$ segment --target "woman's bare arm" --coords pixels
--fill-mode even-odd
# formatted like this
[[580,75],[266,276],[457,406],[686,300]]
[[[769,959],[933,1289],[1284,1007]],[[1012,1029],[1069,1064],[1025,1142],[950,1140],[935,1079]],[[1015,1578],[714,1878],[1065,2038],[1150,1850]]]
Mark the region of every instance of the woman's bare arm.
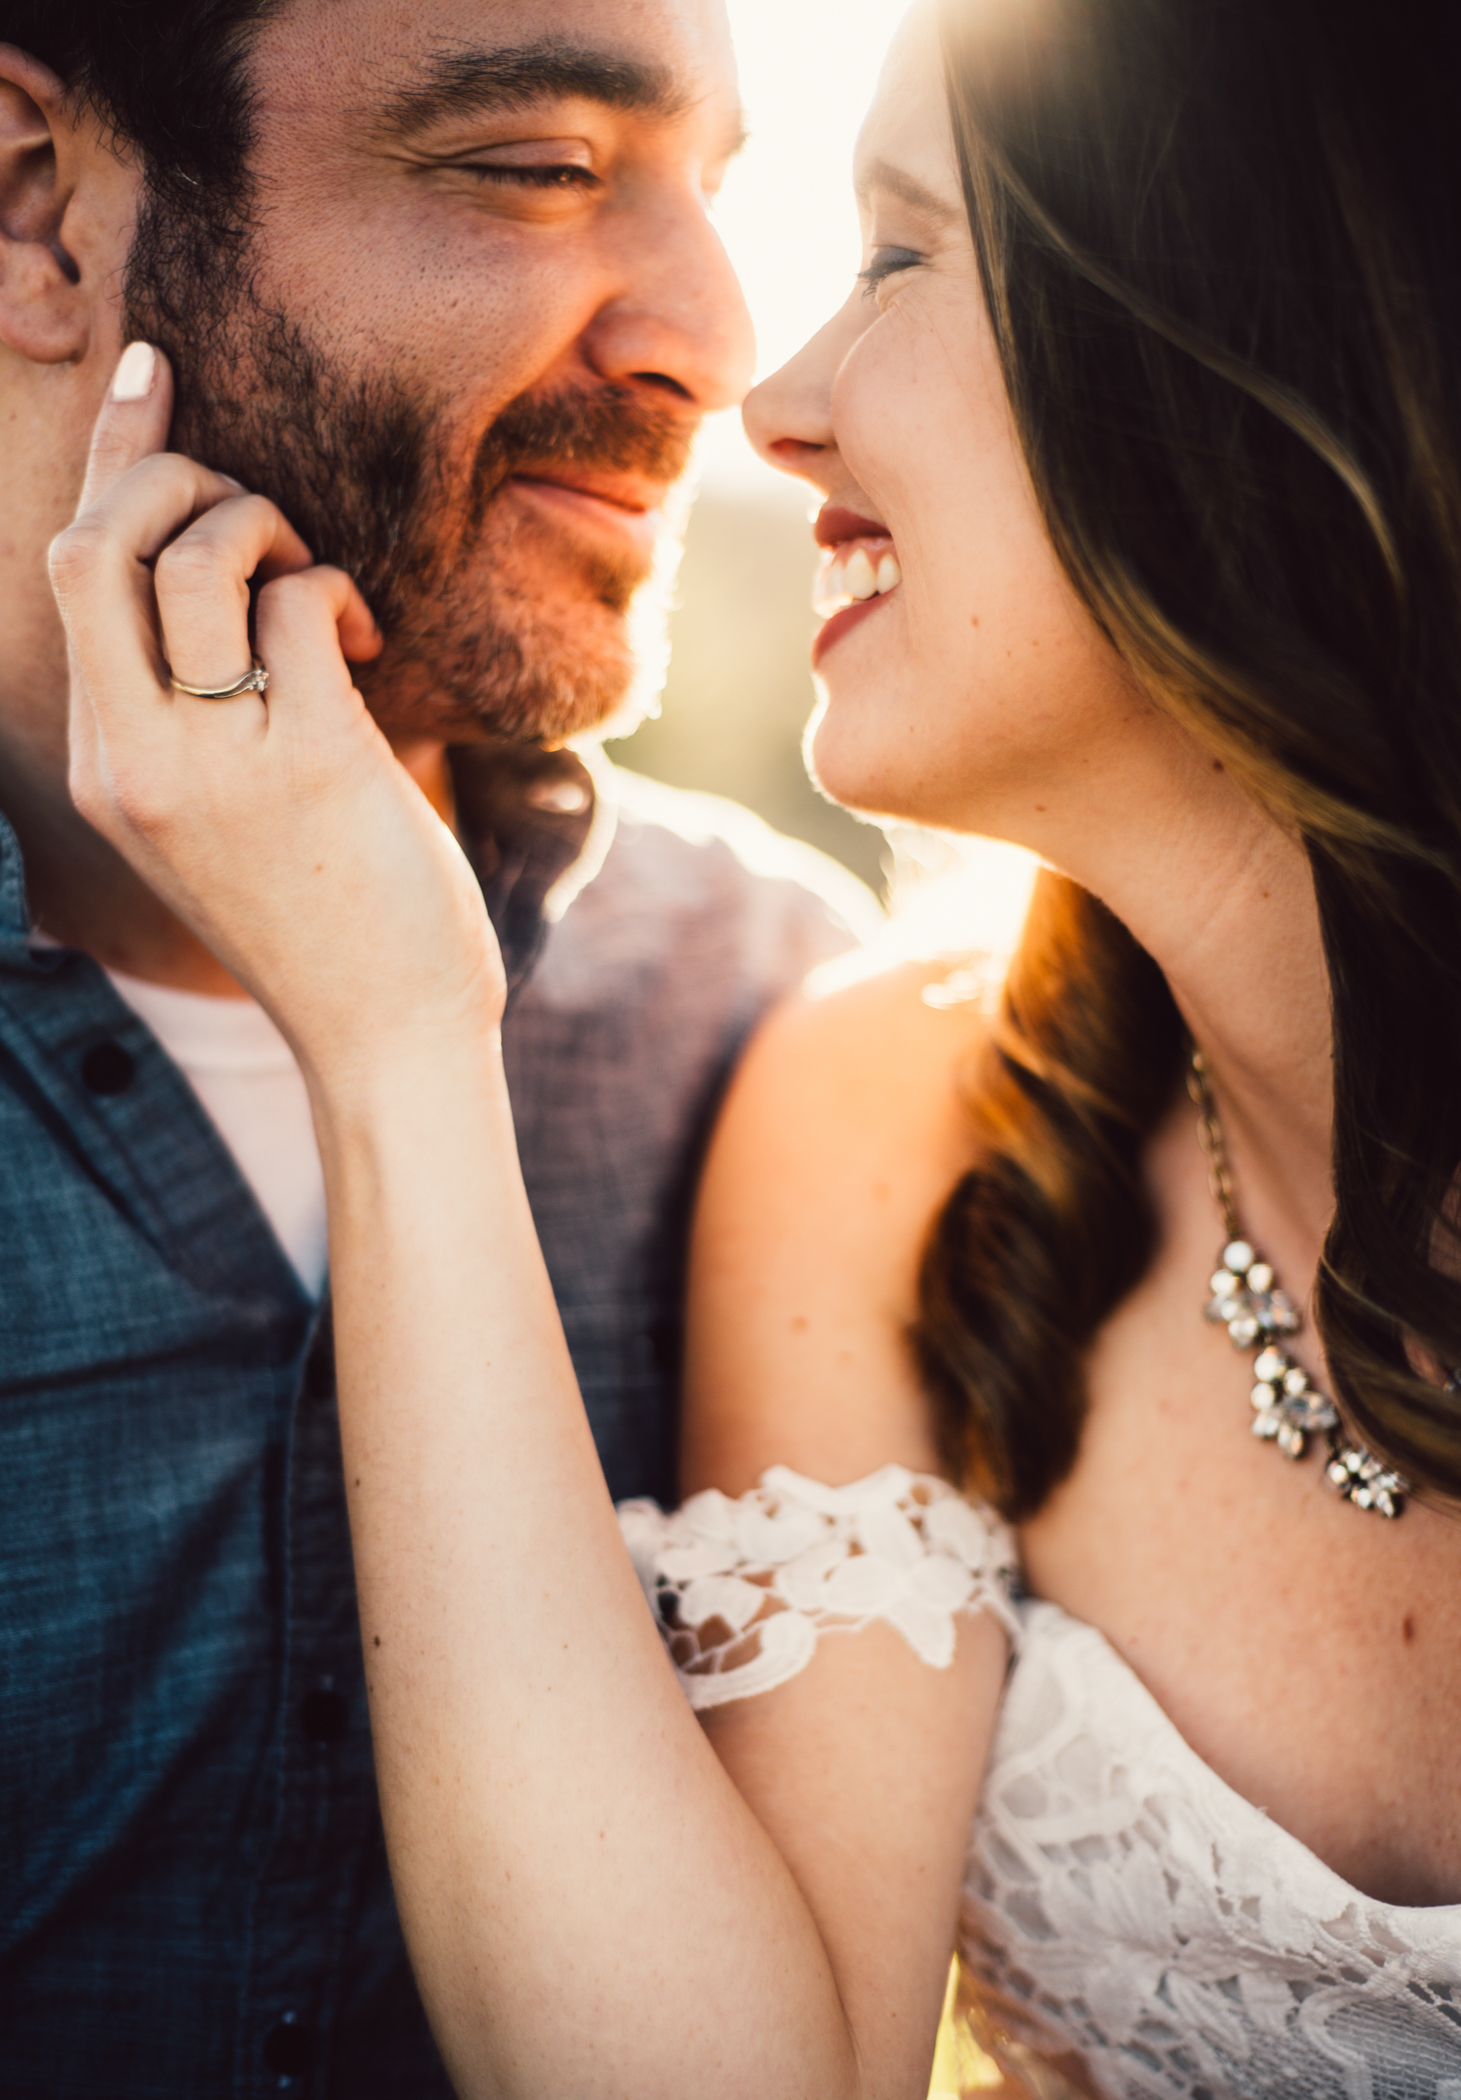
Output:
[[[962,1857],[1006,1654],[993,1622],[968,1621],[951,1671],[930,1670],[887,1627],[825,1641],[801,1679],[712,1716],[713,1756],[671,1676],[621,1546],[531,1230],[497,1068],[473,1045],[456,1074],[382,1076],[380,1101],[323,1109],[345,1452],[382,1801],[402,1914],[435,2027],[462,2091],[612,2093],[921,2094],[953,1931]],[[865,1218],[824,1173],[847,1106],[829,1080],[850,1020],[832,1010],[809,1026],[780,1026],[753,1055],[718,1138],[698,1231],[692,1361],[716,1364],[711,1397],[691,1414],[691,1451],[716,1417],[719,1467],[732,1492],[776,1457],[837,1480],[891,1459],[922,1468],[932,1458],[921,1408],[885,1316],[901,1309],[898,1289],[878,1298],[917,1199],[908,1185]],[[768,1222],[765,1268],[716,1259],[717,1246],[747,1228],[749,1191]],[[831,1362],[803,1348],[792,1302],[818,1307]],[[820,1251],[798,1278],[776,1234]],[[837,1291],[806,1298],[824,1265],[840,1277]],[[905,1145],[903,1182],[918,1181]]]
[[[922,1243],[936,1208],[971,1157],[959,1086],[985,1026],[975,1009],[932,1010],[920,995],[937,970],[917,963],[774,1014],[747,1053],[709,1155],[694,1231],[681,1484],[743,1490],[775,1462],[838,1485],[897,1461],[918,1472],[939,1470],[928,1409],[906,1346]],[[926,2068],[954,1934],[959,1882],[1006,1654],[1003,1633],[986,1621],[965,1623],[959,1665],[970,1681],[966,1702],[886,1627],[823,1642],[808,1673],[775,1695],[710,1712],[705,1727],[722,1760],[788,1862],[829,1946],[840,1988],[857,2011],[860,2047],[877,2024],[879,2053]]]
[[[156,451],[166,430],[166,390],[103,413],[83,517],[58,546],[54,569],[73,650],[73,783],[80,805],[269,1007],[292,1041],[312,1091],[329,1194],[343,1445],[383,1812],[402,1916],[432,2023],[464,2095],[886,2096],[921,2092],[962,1844],[1003,1668],[1004,1635],[988,1621],[970,1621],[951,1670],[929,1670],[889,1634],[826,1642],[804,1677],[720,1724],[743,1794],[685,1705],[627,1559],[583,1413],[521,1181],[496,1032],[502,981],[480,897],[452,840],[395,762],[351,688],[340,643],[368,653],[371,622],[345,578],[315,568],[269,506]],[[772,1083],[801,1043],[797,1033],[754,1065],[720,1151],[741,1173],[775,1182],[777,1216],[794,1217],[800,1183],[777,1159],[756,1163],[758,1070]],[[172,694],[162,660],[194,679],[248,656],[246,577],[262,562],[257,641],[271,690],[216,706]],[[745,1410],[798,1410],[808,1360],[758,1358]],[[887,1457],[912,1454],[906,1388],[889,1387]],[[877,1398],[868,1399],[865,1448],[878,1445]],[[807,1441],[769,1455],[818,1462]]]

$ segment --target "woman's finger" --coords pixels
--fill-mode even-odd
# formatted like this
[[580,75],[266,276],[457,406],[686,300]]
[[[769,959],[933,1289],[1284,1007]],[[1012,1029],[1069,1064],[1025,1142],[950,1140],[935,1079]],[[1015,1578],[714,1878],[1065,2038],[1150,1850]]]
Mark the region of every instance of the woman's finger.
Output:
[[355,583],[339,569],[321,565],[268,582],[259,595],[256,618],[258,653],[270,672],[272,697],[278,709],[289,709],[293,703],[350,697],[352,709],[359,705],[351,696],[351,681],[345,660],[364,661],[378,653],[381,645],[379,630]]
[[[206,569],[207,586],[220,592],[228,621],[219,654],[240,659],[231,679],[250,667],[246,622],[247,576],[257,569],[265,578],[309,565],[309,549],[268,499],[241,496],[235,483],[177,454],[155,454],[138,462],[109,487],[51,546],[51,577],[81,677],[73,679],[73,707],[114,695],[151,693],[157,702],[170,697],[152,562],[222,504],[234,519],[242,517],[242,548],[231,565],[214,554],[191,563],[186,553],[175,560],[183,596],[190,596],[188,579]],[[208,668],[195,677],[179,666],[176,674],[194,684],[230,682]]]
[[[135,464],[56,538],[50,549],[50,576],[73,645],[85,659],[133,672],[145,661],[151,673],[157,652],[151,641],[156,619],[151,561],[196,517],[240,494],[236,483],[176,454],[155,454]],[[277,567],[308,566],[310,553],[281,517],[271,557]]]
[[160,551],[153,570],[164,654],[173,676],[186,684],[214,688],[226,687],[248,672],[253,663],[248,624],[250,579],[273,579],[305,568],[302,543],[274,504],[259,496],[232,496],[214,505]]
[[[76,524],[67,531],[93,526],[127,559],[146,563],[154,560],[173,539],[217,505],[246,495],[238,482],[180,454],[160,452],[138,461],[77,515]],[[314,559],[310,549],[282,513],[270,503],[275,521],[270,557],[275,572],[309,566]]]
[[116,481],[141,459],[164,449],[173,407],[173,382],[169,363],[151,344],[134,341],[123,351],[96,423],[78,513],[88,510]]
[[[96,421],[77,520],[97,514],[109,531],[122,533],[136,559],[151,560],[173,535],[214,504],[245,492],[234,478],[165,450],[173,399],[173,383],[167,360],[149,344],[135,341],[124,352]],[[271,574],[309,565],[313,557],[305,543],[281,515],[269,558]],[[138,474],[144,462],[156,462],[149,472]]]

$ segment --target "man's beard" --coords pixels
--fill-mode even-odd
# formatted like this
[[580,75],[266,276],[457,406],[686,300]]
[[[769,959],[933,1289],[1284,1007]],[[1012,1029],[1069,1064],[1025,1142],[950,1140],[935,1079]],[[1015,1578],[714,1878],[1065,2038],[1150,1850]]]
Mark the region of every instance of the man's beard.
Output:
[[586,473],[637,473],[658,484],[678,480],[687,462],[694,427],[686,418],[648,405],[629,387],[522,395],[500,411],[467,458],[450,456],[450,405],[390,372],[361,375],[334,361],[303,320],[261,301],[248,230],[236,216],[154,191],[145,200],[123,287],[126,339],[148,339],[169,355],[177,386],[170,446],[274,499],[319,559],[338,565],[356,580],[386,638],[381,658],[357,669],[357,680],[383,727],[394,732],[473,737],[488,734],[553,741],[599,726],[621,705],[635,672],[625,617],[648,564],[638,552],[590,551],[524,513],[493,502],[513,474],[569,465]]

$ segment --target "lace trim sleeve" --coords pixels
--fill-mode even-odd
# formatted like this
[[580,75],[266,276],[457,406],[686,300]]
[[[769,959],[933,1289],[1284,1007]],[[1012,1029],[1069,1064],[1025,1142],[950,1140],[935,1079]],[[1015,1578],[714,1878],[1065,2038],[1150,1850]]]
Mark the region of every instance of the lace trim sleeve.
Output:
[[990,1611],[1018,1644],[1020,1625],[1012,1604],[1018,1562],[1012,1533],[990,1510],[972,1505],[941,1480],[891,1465],[853,1484],[832,1488],[779,1466],[766,1471],[757,1487],[734,1501],[715,1489],[697,1494],[672,1514],[643,1499],[618,1505],[623,1534],[690,1704],[701,1710],[768,1691],[805,1669],[823,1632],[858,1630],[878,1620],[894,1626],[922,1661],[946,1669],[953,1660],[958,1612]]

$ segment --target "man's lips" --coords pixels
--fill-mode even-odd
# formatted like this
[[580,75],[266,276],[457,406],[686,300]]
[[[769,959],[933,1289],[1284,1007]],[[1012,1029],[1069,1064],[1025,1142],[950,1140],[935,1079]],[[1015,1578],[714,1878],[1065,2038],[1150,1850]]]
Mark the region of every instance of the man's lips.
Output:
[[626,540],[648,554],[652,550],[661,519],[661,508],[666,492],[665,484],[627,475],[603,474],[549,466],[527,468],[509,478],[508,486],[561,521]]
[[632,513],[658,510],[667,489],[663,481],[646,476],[549,463],[528,465],[519,470],[514,479],[563,489],[591,496]]

